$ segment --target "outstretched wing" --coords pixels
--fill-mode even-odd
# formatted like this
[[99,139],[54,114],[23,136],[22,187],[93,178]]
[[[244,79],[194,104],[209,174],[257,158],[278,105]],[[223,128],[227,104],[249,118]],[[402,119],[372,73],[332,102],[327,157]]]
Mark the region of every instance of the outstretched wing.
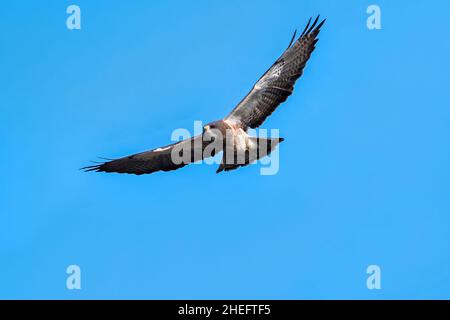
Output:
[[292,46],[291,45],[295,37],[295,33],[289,46],[281,56],[261,78],[256,83],[252,89],[247,95],[232,111],[225,119],[230,122],[238,124],[245,128],[255,128],[261,125],[268,116],[283,102],[292,94],[296,80],[302,75],[304,67],[315,47],[316,42],[318,41],[317,36],[325,20],[324,20],[317,25],[319,15],[312,24],[310,19],[307,25],[302,33]]
[[[205,142],[201,134],[195,137],[163,147],[144,152],[121,158],[95,165],[82,168],[82,170],[88,171],[105,172],[112,172],[134,174],[138,175],[152,173],[158,171],[169,171],[178,169],[190,163],[203,159],[204,155],[203,150],[210,142]],[[209,156],[215,156],[213,151]],[[220,150],[214,150],[217,152]]]

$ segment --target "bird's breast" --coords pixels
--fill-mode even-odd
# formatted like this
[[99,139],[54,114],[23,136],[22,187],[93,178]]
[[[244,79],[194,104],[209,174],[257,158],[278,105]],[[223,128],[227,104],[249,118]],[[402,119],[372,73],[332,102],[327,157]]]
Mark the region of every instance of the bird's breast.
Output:
[[245,152],[245,150],[247,150],[248,139],[248,135],[247,134],[243,129],[239,128],[240,129],[235,130],[234,135],[234,143],[237,150],[238,151]]

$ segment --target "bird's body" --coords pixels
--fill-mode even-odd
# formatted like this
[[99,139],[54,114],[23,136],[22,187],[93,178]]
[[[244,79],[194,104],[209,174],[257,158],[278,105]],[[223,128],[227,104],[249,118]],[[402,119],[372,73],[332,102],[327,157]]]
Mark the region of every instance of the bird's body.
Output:
[[295,33],[287,49],[255,84],[252,89],[230,113],[223,119],[212,122],[204,126],[203,133],[190,139],[141,153],[83,168],[87,171],[96,171],[141,174],[150,173],[157,171],[168,171],[180,168],[190,163],[213,156],[219,152],[223,152],[222,162],[216,172],[232,170],[249,164],[269,154],[284,139],[280,138],[259,138],[248,135],[248,128],[258,128],[274,110],[292,94],[296,80],[302,75],[304,67],[315,47],[320,28],[324,24],[325,20],[317,24],[319,17],[311,24],[310,20],[299,38],[295,41]]

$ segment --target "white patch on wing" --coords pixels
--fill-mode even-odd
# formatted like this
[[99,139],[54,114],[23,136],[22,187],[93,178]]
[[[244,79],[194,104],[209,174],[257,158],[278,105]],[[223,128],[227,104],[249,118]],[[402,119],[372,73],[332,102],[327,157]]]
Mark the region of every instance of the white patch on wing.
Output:
[[278,78],[281,74],[282,71],[284,67],[284,63],[280,63],[274,66],[274,70],[272,70],[271,74],[271,78]]
[[255,84],[254,89],[258,90],[262,89],[266,84],[274,79],[278,78],[280,76],[284,66],[284,61],[273,66],[271,70],[262,78]]
[[155,152],[159,152],[167,150],[171,148],[171,146],[166,146],[168,147],[159,148],[152,150]]

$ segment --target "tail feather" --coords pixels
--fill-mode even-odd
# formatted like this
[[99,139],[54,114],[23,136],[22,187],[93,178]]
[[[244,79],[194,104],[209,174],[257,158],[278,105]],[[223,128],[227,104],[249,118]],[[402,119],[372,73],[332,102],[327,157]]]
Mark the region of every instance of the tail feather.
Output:
[[221,163],[216,172],[217,173],[224,171],[229,171],[234,170],[240,167],[249,165],[255,161],[269,155],[276,147],[280,143],[284,141],[284,138],[272,138],[268,139],[264,138],[249,137],[249,146],[244,155],[240,155],[240,157],[235,153],[230,162],[230,159],[228,159],[226,150],[224,151]]

